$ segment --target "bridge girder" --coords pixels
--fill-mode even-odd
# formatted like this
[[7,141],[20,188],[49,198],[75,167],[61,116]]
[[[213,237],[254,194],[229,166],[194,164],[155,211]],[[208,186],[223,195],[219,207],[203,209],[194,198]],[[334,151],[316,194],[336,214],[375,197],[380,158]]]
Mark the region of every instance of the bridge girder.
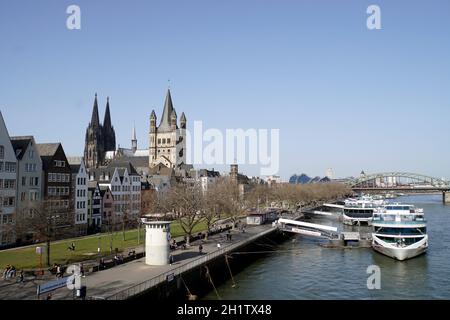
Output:
[[383,181],[388,178],[397,178],[395,179],[404,178],[429,184],[430,185],[435,188],[442,189],[450,189],[450,183],[442,179],[420,174],[405,172],[381,172],[383,173],[378,173],[366,175],[362,177],[354,179],[349,182],[350,187],[355,188],[361,187],[364,184],[375,181],[378,179],[382,179]]

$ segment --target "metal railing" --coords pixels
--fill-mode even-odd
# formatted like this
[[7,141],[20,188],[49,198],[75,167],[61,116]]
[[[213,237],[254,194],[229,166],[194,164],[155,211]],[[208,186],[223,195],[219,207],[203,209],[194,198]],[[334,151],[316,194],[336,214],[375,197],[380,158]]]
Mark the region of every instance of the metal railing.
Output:
[[144,292],[168,280],[168,276],[177,276],[204,264],[231,251],[249,243],[275,230],[276,229],[272,227],[237,243],[227,245],[216,251],[207,254],[192,261],[170,270],[136,285],[130,287],[124,290],[118,292],[105,298],[108,300],[124,300],[143,292]]

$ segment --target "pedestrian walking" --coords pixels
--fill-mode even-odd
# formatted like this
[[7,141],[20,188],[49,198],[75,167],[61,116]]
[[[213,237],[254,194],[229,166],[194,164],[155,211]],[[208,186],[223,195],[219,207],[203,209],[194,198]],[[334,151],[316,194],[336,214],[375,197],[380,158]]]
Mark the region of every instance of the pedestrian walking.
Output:
[[174,260],[173,255],[170,254],[169,257],[169,261],[170,265],[172,265]]
[[57,278],[62,277],[61,265],[57,265],[56,272],[56,276]]
[[11,268],[12,267],[8,264],[5,269],[3,273],[3,279],[6,279],[9,272]]
[[202,254],[203,247],[201,243],[199,246],[199,253]]
[[16,270],[14,266],[10,266],[10,267],[6,275],[6,278],[12,278],[16,276]]
[[21,270],[18,277],[17,282],[19,283],[23,283],[24,281],[24,275],[23,270]]

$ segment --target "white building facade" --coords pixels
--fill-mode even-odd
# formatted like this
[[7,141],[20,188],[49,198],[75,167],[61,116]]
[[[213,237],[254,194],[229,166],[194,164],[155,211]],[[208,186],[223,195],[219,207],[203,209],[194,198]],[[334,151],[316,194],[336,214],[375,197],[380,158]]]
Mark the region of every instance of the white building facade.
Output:
[[0,113],[0,246],[9,244],[15,242],[14,227],[14,215],[16,211],[17,201],[17,160],[10,138],[8,131],[1,112]]
[[88,222],[88,175],[85,164],[83,158],[78,161],[72,161],[72,159],[68,159],[72,170],[72,180],[74,199],[74,204],[75,216],[74,214],[76,232],[80,235],[86,234],[87,230]]
[[138,222],[141,209],[141,177],[132,165],[128,162],[113,161],[108,167],[92,169],[89,174],[89,179],[97,181],[101,187],[107,187],[111,190],[114,200],[113,212],[114,216],[113,221],[124,221],[124,219],[130,222]]

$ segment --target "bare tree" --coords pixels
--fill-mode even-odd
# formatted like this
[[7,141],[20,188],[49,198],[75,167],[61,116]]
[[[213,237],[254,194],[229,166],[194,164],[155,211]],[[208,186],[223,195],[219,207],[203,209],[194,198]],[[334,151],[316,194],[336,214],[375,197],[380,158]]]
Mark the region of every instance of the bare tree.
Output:
[[256,184],[250,191],[247,196],[247,198],[249,206],[254,207],[258,210],[259,210],[261,205],[268,206],[269,203],[269,199],[272,199],[272,195],[273,193],[272,191],[267,184]]
[[218,183],[218,187],[219,191],[222,195],[220,202],[221,211],[232,221],[232,227],[234,228],[238,219],[244,215],[249,206],[249,202],[247,197],[246,197],[244,185],[241,186],[229,180],[225,180]]
[[162,196],[162,200],[160,203],[161,207],[167,212],[173,212],[186,236],[186,244],[189,245],[193,230],[203,219],[201,212],[204,207],[204,200],[201,188],[197,185],[191,186],[178,184],[180,185],[174,186],[164,194]]
[[16,230],[16,234],[21,237],[32,236],[35,242],[46,242],[46,262],[49,267],[51,263],[51,242],[57,239],[67,238],[74,235],[74,212],[73,207],[68,200],[52,198],[52,200],[34,201],[30,201],[17,210],[15,222]]
[[206,239],[208,239],[208,236],[211,231],[211,228],[214,222],[220,218],[221,214],[223,214],[222,196],[223,196],[222,192],[222,188],[220,188],[220,184],[216,183],[210,186],[209,186],[207,190],[203,192],[204,200],[204,206],[202,210],[202,216],[206,224],[207,228]]

